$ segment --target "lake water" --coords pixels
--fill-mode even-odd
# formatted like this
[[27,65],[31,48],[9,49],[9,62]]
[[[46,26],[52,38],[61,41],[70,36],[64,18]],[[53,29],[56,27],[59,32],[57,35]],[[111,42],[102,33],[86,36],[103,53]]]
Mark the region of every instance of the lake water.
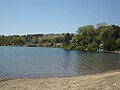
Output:
[[74,51],[66,51],[62,49],[56,48],[37,47],[0,47],[0,78],[10,78],[29,77],[52,77],[69,76],[84,75],[89,74],[93,74],[101,72],[103,72],[111,70],[120,69],[120,54],[110,53],[104,53],[92,52]]

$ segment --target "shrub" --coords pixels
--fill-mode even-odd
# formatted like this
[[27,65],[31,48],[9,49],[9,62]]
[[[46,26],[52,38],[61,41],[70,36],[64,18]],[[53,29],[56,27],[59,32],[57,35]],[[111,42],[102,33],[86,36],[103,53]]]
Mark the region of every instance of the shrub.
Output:
[[94,42],[87,45],[87,50],[92,51],[94,51],[98,49],[98,44]]
[[87,49],[83,46],[77,46],[76,45],[75,50],[84,50]]

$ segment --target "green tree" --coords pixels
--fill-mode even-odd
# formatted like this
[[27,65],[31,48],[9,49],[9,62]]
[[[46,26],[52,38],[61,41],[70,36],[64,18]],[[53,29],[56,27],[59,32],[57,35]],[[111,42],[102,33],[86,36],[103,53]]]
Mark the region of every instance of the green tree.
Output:
[[78,35],[83,36],[93,37],[95,34],[95,30],[93,25],[86,25],[88,26],[79,27],[77,31]]
[[66,45],[70,44],[70,39],[71,41],[72,37],[70,33],[66,33],[68,34],[65,34],[64,41],[64,45]]
[[116,41],[117,47],[119,50],[120,48],[120,39],[119,37]]
[[107,27],[103,28],[102,32],[100,33],[100,37],[104,48],[107,50],[114,50],[116,48],[115,35],[113,28],[110,26],[105,26]]

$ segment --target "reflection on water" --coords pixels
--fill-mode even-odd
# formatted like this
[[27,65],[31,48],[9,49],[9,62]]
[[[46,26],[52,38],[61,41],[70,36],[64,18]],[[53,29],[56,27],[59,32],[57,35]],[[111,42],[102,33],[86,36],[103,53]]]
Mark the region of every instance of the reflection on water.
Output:
[[108,71],[111,70],[119,69],[120,67],[120,54],[108,53],[89,52],[77,51],[66,51],[62,49],[54,48],[49,48],[31,47],[0,47],[0,78],[9,78],[28,77],[45,77],[64,76],[69,76],[82,75],[91,74]]
[[120,56],[119,54],[107,53],[98,53],[92,52],[94,53],[90,52],[87,52],[83,54],[81,55],[83,56],[79,56],[79,52],[78,51],[77,58],[79,59],[77,59],[75,64],[76,70],[79,74],[80,73],[82,72],[82,74],[90,74],[94,73],[103,72],[111,70],[118,69],[120,68]]

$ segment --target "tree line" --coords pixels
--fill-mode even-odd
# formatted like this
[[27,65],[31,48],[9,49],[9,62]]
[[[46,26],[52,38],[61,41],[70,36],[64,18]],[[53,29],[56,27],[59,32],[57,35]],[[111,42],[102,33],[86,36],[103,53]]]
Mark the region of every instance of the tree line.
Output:
[[61,47],[67,44],[72,38],[73,37],[76,35],[71,33],[70,35],[69,33],[65,34],[64,33],[62,34],[35,34],[21,35],[16,35],[8,36],[0,35],[0,46],[21,46],[36,47]]
[[119,50],[120,48],[120,27],[115,25],[109,25],[101,23],[102,24],[97,24],[96,26],[92,25],[88,25],[84,26],[78,28],[77,33],[72,39],[69,43],[69,45],[67,45],[66,49],[84,50],[98,50],[100,49],[112,51],[113,50]]
[[93,25],[88,25],[79,27],[76,34],[71,33],[55,34],[36,34],[20,35],[16,35],[8,36],[0,35],[0,46],[20,46],[37,47],[60,47],[69,50],[97,50],[101,49],[106,50],[120,50],[120,27],[116,25],[108,25],[105,23],[100,23],[95,26]]

